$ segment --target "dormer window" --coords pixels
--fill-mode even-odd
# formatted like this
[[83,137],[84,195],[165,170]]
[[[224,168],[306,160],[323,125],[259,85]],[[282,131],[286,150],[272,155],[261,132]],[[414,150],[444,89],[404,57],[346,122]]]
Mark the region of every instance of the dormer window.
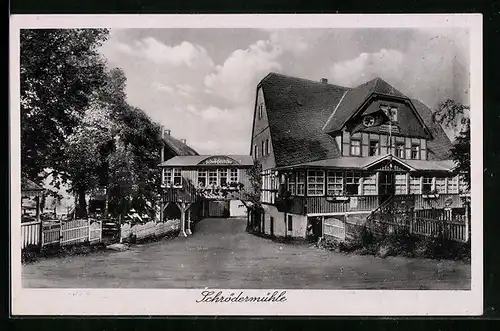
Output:
[[262,103],[258,105],[258,119],[261,119],[263,116],[263,105]]
[[398,118],[398,111],[397,107],[385,104],[381,104],[383,105],[380,105],[380,109],[385,113],[392,122],[397,122]]

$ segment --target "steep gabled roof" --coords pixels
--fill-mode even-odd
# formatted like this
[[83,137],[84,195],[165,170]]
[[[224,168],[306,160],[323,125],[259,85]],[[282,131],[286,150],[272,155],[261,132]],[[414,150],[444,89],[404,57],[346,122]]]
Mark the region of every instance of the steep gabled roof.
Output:
[[277,166],[293,164],[337,157],[341,154],[333,138],[323,132],[322,128],[348,88],[274,73],[270,73],[259,84],[263,91],[271,134],[272,144]]
[[349,90],[338,106],[328,119],[323,128],[323,131],[327,133],[340,130],[345,123],[354,113],[357,110],[362,106],[373,93],[376,93],[388,95],[405,98],[404,94],[403,94],[382,79],[378,77],[376,78]]
[[198,155],[198,153],[193,149],[184,143],[177,139],[169,135],[164,135],[163,140],[168,147],[177,155],[179,156],[194,155]]
[[278,167],[341,157],[340,152],[333,138],[327,133],[340,129],[345,123],[373,93],[388,95],[409,100],[424,124],[430,132],[433,139],[427,142],[428,160],[442,160],[451,158],[450,152],[452,144],[441,126],[433,120],[432,113],[430,109],[418,100],[409,98],[380,78],[376,78],[353,89],[274,73],[270,73],[263,79],[259,85],[263,89],[275,158]]
[[21,191],[44,191],[44,188],[31,180],[23,177],[21,180]]

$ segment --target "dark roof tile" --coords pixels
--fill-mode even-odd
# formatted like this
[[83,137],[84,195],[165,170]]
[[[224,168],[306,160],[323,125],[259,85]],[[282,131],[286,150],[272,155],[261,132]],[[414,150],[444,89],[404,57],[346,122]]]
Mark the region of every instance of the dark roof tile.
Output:
[[[340,157],[340,153],[333,137],[326,133],[339,130],[350,117],[365,101],[373,92],[377,93],[406,98],[402,93],[380,78],[376,78],[353,89],[274,73],[270,73],[259,84],[263,90],[277,167]],[[440,125],[432,120],[432,114],[429,108],[417,100],[412,99],[413,104],[435,139],[428,144],[429,160],[442,160],[450,157],[451,142]]]
[[347,89],[340,86],[287,76],[274,73],[270,73],[261,82],[267,111],[276,163],[278,166],[338,157],[340,154],[333,138],[322,132],[322,128],[333,110],[338,103]]
[[163,139],[166,144],[173,152],[179,156],[195,155],[199,154],[192,148],[185,144],[179,140],[169,135],[164,135]]

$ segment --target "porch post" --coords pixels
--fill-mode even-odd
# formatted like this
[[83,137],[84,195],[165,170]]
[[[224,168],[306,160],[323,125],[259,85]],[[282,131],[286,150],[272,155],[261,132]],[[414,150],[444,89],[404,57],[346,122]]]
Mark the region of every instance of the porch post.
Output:
[[191,205],[192,204],[189,204],[186,211],[187,215],[186,229],[186,233],[189,235],[192,235],[191,226],[191,210],[189,209]]
[[185,212],[186,212],[185,203],[179,203],[177,204],[181,212],[181,218],[180,231],[179,236],[182,237],[187,237],[186,228],[185,215],[186,217]]

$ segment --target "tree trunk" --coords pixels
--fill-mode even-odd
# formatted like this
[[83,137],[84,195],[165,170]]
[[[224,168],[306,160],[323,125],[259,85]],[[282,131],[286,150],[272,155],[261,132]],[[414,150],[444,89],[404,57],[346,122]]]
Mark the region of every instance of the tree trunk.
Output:
[[86,193],[84,189],[78,189],[78,203],[76,209],[76,218],[87,218],[87,206],[85,197]]

